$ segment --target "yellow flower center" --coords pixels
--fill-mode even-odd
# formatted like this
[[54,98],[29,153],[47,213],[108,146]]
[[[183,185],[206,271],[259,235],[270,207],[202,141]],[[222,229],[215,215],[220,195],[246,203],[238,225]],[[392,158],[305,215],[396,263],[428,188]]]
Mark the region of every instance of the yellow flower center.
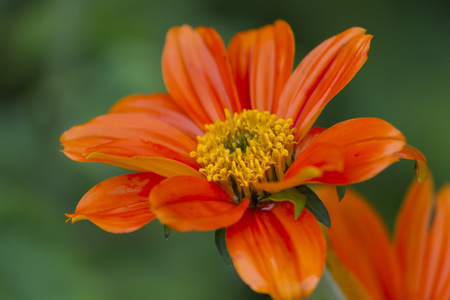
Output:
[[202,166],[199,171],[210,181],[218,182],[225,186],[229,186],[230,180],[234,190],[237,184],[245,189],[255,182],[279,180],[289,165],[292,163],[293,157],[294,132],[292,119],[285,120],[277,118],[277,116],[266,111],[262,112],[255,110],[245,110],[241,113],[232,115],[226,110],[226,121],[217,121],[213,124],[205,125],[206,133],[201,137],[197,137],[198,143],[197,150],[190,153],[191,157],[197,158],[197,162]]

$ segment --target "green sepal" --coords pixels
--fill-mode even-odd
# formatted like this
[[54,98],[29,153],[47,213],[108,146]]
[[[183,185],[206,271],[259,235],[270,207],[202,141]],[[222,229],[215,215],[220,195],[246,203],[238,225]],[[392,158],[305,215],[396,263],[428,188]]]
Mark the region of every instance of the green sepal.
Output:
[[222,229],[217,229],[215,232],[215,243],[218,250],[219,254],[223,260],[226,264],[231,266],[232,264],[232,260],[227,249],[225,237],[226,228],[220,228]]
[[311,189],[304,185],[302,186],[297,187],[297,191],[298,191],[303,194],[306,195],[306,203],[305,205],[308,210],[314,215],[316,219],[328,228],[330,228],[331,224],[331,222],[329,214],[327,209],[323,203],[320,199]]
[[344,198],[346,191],[346,186],[336,186],[336,189],[339,201],[340,201]]
[[295,210],[295,219],[296,221],[299,217],[305,206],[306,201],[307,199],[305,195],[298,191],[294,188],[290,188],[292,189],[287,189],[271,195],[263,200],[263,201],[268,200],[279,202],[288,201],[294,204]]
[[163,224],[164,234],[166,240],[168,240],[169,236],[171,232],[171,228]]

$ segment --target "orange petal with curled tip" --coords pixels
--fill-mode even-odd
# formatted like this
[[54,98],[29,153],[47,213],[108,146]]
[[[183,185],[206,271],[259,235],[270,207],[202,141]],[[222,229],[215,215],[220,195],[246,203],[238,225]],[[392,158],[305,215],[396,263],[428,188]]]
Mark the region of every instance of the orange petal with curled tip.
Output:
[[169,94],[163,93],[157,93],[148,95],[139,94],[127,96],[120,100],[109,110],[108,114],[123,113],[130,113],[141,112],[150,114],[156,117],[160,120],[180,129],[191,136],[194,137],[203,135],[203,131],[195,124],[175,102],[170,96]]
[[106,180],[98,184],[86,193],[78,204],[74,214],[66,214],[73,223],[80,220],[87,219],[102,229],[109,232],[116,233],[126,233],[134,231],[140,228],[155,218],[155,215],[151,212],[148,198],[149,194],[153,187],[165,178],[153,173],[136,173],[134,174],[121,175]]
[[250,286],[256,292],[269,294],[273,299],[295,299],[306,298],[312,293],[320,279],[324,269],[326,245],[323,234],[315,218],[308,210],[304,209],[299,218],[295,221],[294,212],[294,207],[290,202],[270,203],[259,209],[248,208],[240,221],[226,229],[226,241],[228,250],[236,270],[244,282]]
[[317,143],[333,143],[342,148],[345,154],[343,170],[325,171],[320,177],[312,179],[311,182],[341,185],[351,184],[364,181],[371,178],[379,173],[390,165],[398,160],[397,153],[402,150],[405,145],[405,138],[400,131],[384,120],[375,118],[357,118],[338,123],[322,133],[311,145]]
[[396,220],[394,246],[399,259],[402,272],[404,275],[404,291],[403,295],[404,299],[413,299],[418,295],[421,273],[425,271],[423,269],[429,225],[429,221],[432,213],[433,189],[433,182],[431,176],[428,179],[421,183],[414,181],[408,191]]
[[397,156],[397,157],[405,159],[415,160],[416,162],[416,167],[415,165],[418,181],[422,182],[427,179],[429,175],[429,171],[428,167],[426,163],[426,159],[422,153],[418,150],[408,145],[405,145],[403,149],[395,155]]
[[77,161],[86,162],[103,161],[92,159],[90,160],[86,159],[86,150],[92,147],[96,147],[103,144],[118,140],[130,139],[141,140],[148,140],[179,153],[187,155],[197,147],[196,139],[182,131],[183,124],[181,119],[178,128],[171,125],[160,120],[156,117],[146,113],[119,113],[104,115],[97,117],[82,125],[75,126],[68,130],[61,136],[60,141],[64,148],[63,152],[70,158]]
[[309,53],[302,61],[293,73],[286,85],[281,95],[276,115],[281,118],[293,118],[294,126],[298,129],[295,135],[297,141],[302,140],[304,136],[310,129],[320,113],[328,102],[350,81],[366,60],[370,42],[372,36],[364,34],[366,29],[360,28],[351,28],[326,40]]
[[234,84],[224,45],[220,37],[214,29],[201,27],[193,30],[189,25],[171,28],[167,35],[162,57],[162,70],[165,83],[170,94],[177,104],[201,127],[205,124],[210,124],[217,120],[225,120],[224,108],[228,108],[230,112],[240,111],[240,104]]
[[[320,185],[313,188],[314,191],[325,204],[330,215],[331,223],[331,229],[324,229],[328,236],[330,247],[338,260],[348,271],[356,277],[373,299],[401,299],[402,276],[396,255],[391,246],[390,239],[386,226],[376,211],[363,196],[348,187],[344,197],[340,203],[335,188],[331,186]],[[343,291],[349,296],[355,289],[345,284],[343,286],[351,289]]]
[[166,225],[173,229],[180,231],[206,231],[220,229],[231,225],[237,222],[242,216],[249,204],[249,200],[245,197],[239,205],[230,193],[216,183],[208,181],[204,178],[189,176],[177,176],[166,179],[153,189],[150,195],[150,200],[151,208],[161,223]]

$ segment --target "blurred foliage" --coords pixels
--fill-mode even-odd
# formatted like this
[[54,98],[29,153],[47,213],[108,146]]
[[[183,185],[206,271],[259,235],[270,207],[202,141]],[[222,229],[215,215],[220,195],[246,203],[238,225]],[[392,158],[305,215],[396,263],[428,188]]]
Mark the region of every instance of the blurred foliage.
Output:
[[[81,222],[74,225],[64,224],[64,213],[73,212],[78,201],[86,191],[97,183],[125,171],[98,164],[83,164],[70,161],[61,153],[58,139],[64,130],[105,113],[114,102],[128,94],[164,91],[160,60],[165,34],[170,27],[183,24],[211,26],[217,29],[226,42],[238,31],[260,27],[277,19],[283,19],[291,23],[297,43],[296,62],[324,39],[353,26],[365,27],[374,37],[368,61],[352,82],[330,103],[318,121],[320,126],[330,126],[345,119],[370,116],[382,118],[392,123],[406,135],[409,144],[419,148],[426,156],[438,186],[450,179],[449,139],[450,119],[450,59],[449,2],[426,1],[269,1],[169,0],[165,1],[3,0],[0,5],[0,139],[2,144],[0,152],[0,299],[269,299],[265,296],[254,293],[239,279],[234,270],[222,262],[215,248],[213,233],[172,233],[168,241],[164,239],[162,226],[156,221],[137,232],[125,235],[115,235],[104,232],[88,222]],[[377,207],[391,228],[406,188],[413,177],[413,162],[401,161],[368,182],[356,185]]]

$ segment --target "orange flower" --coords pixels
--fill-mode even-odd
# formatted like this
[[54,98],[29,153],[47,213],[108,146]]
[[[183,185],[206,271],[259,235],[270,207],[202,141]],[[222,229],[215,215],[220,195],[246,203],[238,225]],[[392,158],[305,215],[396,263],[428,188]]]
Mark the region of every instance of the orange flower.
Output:
[[439,300],[450,299],[450,185],[448,184],[441,188],[437,195],[433,195],[433,183],[431,177],[422,183],[413,182],[407,194],[397,219],[394,239],[391,243],[387,230],[380,217],[369,203],[360,195],[354,191],[348,190],[340,205],[335,195],[335,190],[328,187],[319,187],[315,190],[322,198],[330,212],[332,220],[332,226],[328,233],[331,250],[329,257],[330,271],[341,286],[349,299],[420,299]]
[[[226,229],[226,245],[239,275],[255,291],[269,294],[276,299],[304,298],[311,294],[323,272],[325,257],[325,241],[318,223],[308,209],[302,209],[305,204],[270,195],[289,189],[310,183],[349,184],[369,179],[400,158],[416,159],[420,170],[424,169],[424,159],[418,151],[405,145],[405,137],[390,124],[380,119],[364,118],[345,121],[330,128],[311,128],[320,113],[329,100],[347,84],[366,60],[371,38],[362,28],[351,28],[325,41],[312,51],[291,74],[294,55],[294,39],[289,25],[281,20],[260,29],[237,33],[226,50],[220,37],[212,28],[183,26],[173,28],[168,32],[162,58],[162,70],[168,93],[129,96],[116,103],[107,114],[66,131],[61,138],[65,155],[74,160],[84,162],[100,162],[143,173],[124,175],[104,181],[88,192],[79,203],[75,213],[68,215],[73,221],[88,219],[105,230],[116,233],[131,232],[155,218],[168,227],[181,231]],[[150,203],[150,210],[142,208]],[[299,198],[305,197],[297,192]]]

